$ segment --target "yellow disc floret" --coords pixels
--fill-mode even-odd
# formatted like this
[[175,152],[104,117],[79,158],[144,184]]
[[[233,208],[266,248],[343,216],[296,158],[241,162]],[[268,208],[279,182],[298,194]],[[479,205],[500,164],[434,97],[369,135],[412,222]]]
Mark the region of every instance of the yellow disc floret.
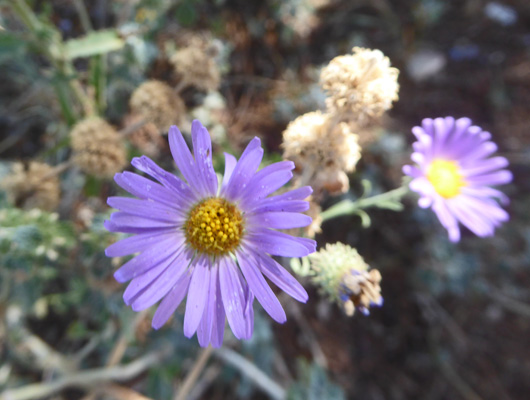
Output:
[[242,235],[244,226],[242,215],[237,207],[224,199],[220,198],[209,198],[197,204],[191,211],[185,225],[185,230],[187,241],[194,249],[200,252],[212,255],[220,255],[225,254],[233,250],[239,245]]
[[457,196],[460,192],[462,187],[466,186],[466,183],[461,174],[459,165],[455,162],[441,159],[435,159],[429,166],[427,170],[427,178],[433,186],[436,192],[443,197],[447,199]]

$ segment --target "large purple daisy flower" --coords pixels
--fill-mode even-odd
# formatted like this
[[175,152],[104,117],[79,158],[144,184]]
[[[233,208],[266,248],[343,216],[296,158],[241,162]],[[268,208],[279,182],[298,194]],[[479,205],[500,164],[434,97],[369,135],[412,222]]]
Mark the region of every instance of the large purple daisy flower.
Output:
[[295,299],[305,303],[308,297],[302,286],[279,264],[269,256],[302,257],[314,252],[316,245],[313,240],[294,237],[273,229],[287,229],[306,226],[311,223],[311,218],[300,213],[308,209],[308,203],[304,199],[313,191],[309,186],[271,197],[267,197],[290,180],[294,164],[288,161],[278,162],[256,172],[262,160],[263,152],[258,137],[251,141],[238,161],[231,155],[225,153],[225,172],[220,187],[212,163],[212,151],[209,133],[197,120],[192,125],[193,156],[177,126],[171,126],[169,133],[169,143],[173,157],[186,182],[162,169],[147,157],[134,158],[131,164],[160,183],[130,172],[116,173],[115,180],[119,186],[138,198],[110,197],[107,204],[121,211],[113,213],[104,226],[110,231],[136,234],[111,245],[106,250],[106,256],[114,257],[140,253],[117,270],[114,275],[118,282],[131,281],[123,295],[125,303],[137,311],[145,309],[162,300],[153,317],[152,326],[157,330],[167,321],[187,294],[183,333],[189,338],[196,332],[201,346],[213,345],[218,348],[222,343],[226,317],[235,336],[240,339],[249,339],[253,331],[253,301],[255,296],[274,321],[282,323],[286,320],[285,312],[263,275]]
[[455,119],[451,117],[446,118],[424,119],[421,127],[415,127],[411,130],[418,140],[413,144],[414,152],[411,157],[417,166],[404,165],[403,172],[413,178],[409,187],[420,194],[419,205],[424,208],[431,207],[444,227],[448,230],[450,240],[454,242],[459,241],[460,233],[458,222],[460,222],[477,235],[481,237],[493,235],[494,229],[510,217],[499,205],[496,199],[505,203],[509,200],[504,194],[490,186],[509,183],[512,179],[512,173],[505,169],[509,162],[503,157],[490,157],[497,149],[496,144],[490,141],[491,135],[477,126],[472,126],[471,120],[467,118]]

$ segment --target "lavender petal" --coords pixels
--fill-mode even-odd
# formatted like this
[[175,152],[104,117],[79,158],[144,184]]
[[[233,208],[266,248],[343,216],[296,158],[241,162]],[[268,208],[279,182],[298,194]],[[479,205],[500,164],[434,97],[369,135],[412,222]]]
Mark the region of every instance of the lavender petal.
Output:
[[208,258],[205,256],[200,256],[193,262],[194,267],[188,293],[184,323],[184,335],[189,338],[196,332],[203,315],[204,308],[206,304],[207,296],[203,289],[204,283],[209,281],[210,277],[210,264]]
[[152,326],[154,329],[158,329],[162,327],[176,310],[188,292],[189,283],[191,278],[191,274],[185,273],[173,287],[171,290],[161,302],[153,317]]
[[236,255],[238,263],[250,289],[255,296],[266,311],[274,320],[280,323],[284,323],[286,320],[286,315],[280,303],[265,280],[254,260],[250,259],[245,253],[244,251],[238,251]]

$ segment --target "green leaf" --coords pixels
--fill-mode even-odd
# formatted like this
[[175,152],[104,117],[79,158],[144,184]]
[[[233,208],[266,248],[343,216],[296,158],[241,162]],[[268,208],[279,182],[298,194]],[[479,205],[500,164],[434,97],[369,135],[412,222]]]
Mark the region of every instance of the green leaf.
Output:
[[100,31],[92,32],[85,36],[79,38],[68,40],[65,44],[66,59],[71,59],[69,60],[81,57],[88,57],[103,54],[123,48],[126,42],[120,37],[116,31],[112,30],[102,30]]

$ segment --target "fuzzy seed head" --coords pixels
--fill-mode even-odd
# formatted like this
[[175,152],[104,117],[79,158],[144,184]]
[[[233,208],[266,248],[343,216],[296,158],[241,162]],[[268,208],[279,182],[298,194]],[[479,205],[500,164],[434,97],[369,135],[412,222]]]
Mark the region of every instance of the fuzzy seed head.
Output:
[[56,209],[59,203],[60,197],[60,183],[58,178],[53,172],[53,167],[41,162],[31,161],[27,163],[18,162],[13,165],[11,173],[0,182],[0,187],[7,192],[8,200],[16,206],[25,209],[30,209],[37,208],[48,211],[52,211]]
[[185,84],[195,87],[200,90],[210,91],[217,90],[220,84],[220,72],[214,57],[215,55],[215,50],[211,44],[200,40],[192,40],[187,47],[177,50],[170,60],[176,73]]
[[353,55],[345,55],[336,57],[322,70],[320,80],[321,85],[328,95],[326,102],[329,113],[340,115],[342,119],[354,121],[361,125],[365,125],[372,120],[378,118],[386,111],[392,107],[392,102],[398,100],[399,85],[397,81],[399,70],[390,66],[390,60],[381,51],[357,47],[353,47]]
[[150,80],[141,84],[133,93],[130,100],[130,105],[132,113],[140,116],[156,125],[159,130],[164,133],[168,132],[170,126],[181,123],[185,112],[185,105],[183,101],[170,86],[161,81],[155,80]]
[[122,169],[126,161],[126,152],[124,143],[122,138],[111,125],[101,118],[96,117],[83,120],[74,126],[70,134],[71,144],[73,151],[73,159],[76,165],[80,167],[82,171],[88,174],[104,178],[110,177]]

